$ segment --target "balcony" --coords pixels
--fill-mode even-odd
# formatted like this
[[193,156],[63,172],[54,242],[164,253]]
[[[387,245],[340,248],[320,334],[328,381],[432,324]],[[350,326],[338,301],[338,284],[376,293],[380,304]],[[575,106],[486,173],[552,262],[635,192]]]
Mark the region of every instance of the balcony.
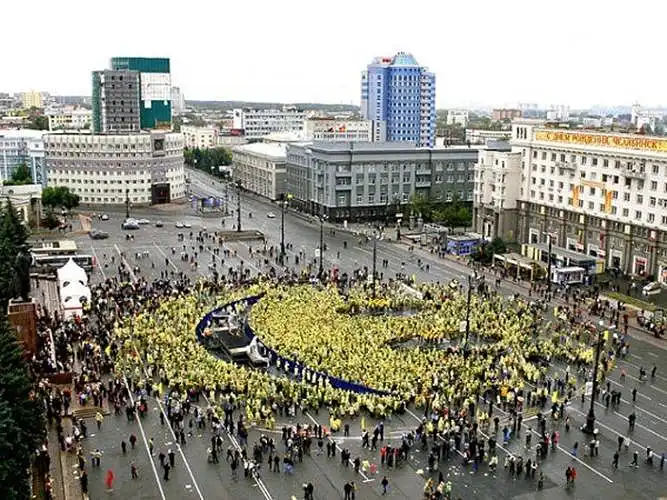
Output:
[[415,187],[418,188],[426,188],[431,187],[431,180],[417,180],[415,183]]
[[622,171],[622,175],[623,175],[627,178],[645,180],[647,176],[646,172],[641,170],[637,168],[627,168]]
[[575,171],[577,170],[577,166],[575,163],[571,162],[556,162],[555,165],[558,169],[559,168],[570,171]]

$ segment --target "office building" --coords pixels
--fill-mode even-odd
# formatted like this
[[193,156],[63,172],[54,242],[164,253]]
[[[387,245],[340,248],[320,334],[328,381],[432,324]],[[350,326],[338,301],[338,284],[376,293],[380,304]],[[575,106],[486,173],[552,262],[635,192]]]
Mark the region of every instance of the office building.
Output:
[[180,114],[184,112],[186,108],[184,96],[179,87],[171,87],[171,96],[172,110],[173,114]]
[[508,242],[516,242],[517,212],[517,205],[520,194],[521,184],[521,153],[512,151],[508,141],[488,140],[486,148],[480,150],[478,162],[475,166],[474,177],[473,218],[474,230],[489,240],[499,237]]
[[181,128],[181,132],[184,137],[184,146],[187,148],[195,148],[204,149],[217,147],[217,140],[219,133],[218,129],[214,127],[200,127],[183,125]]
[[0,175],[3,181],[11,179],[15,169],[20,165],[25,164],[29,170],[34,183],[46,185],[46,171],[44,153],[44,146],[43,137],[45,133],[44,131],[26,129],[11,129],[9,130],[0,130]]
[[509,141],[511,137],[511,130],[494,130],[472,129],[466,129],[465,134],[465,142],[472,144],[486,144],[487,140],[491,139],[494,140],[504,140]]
[[241,181],[243,188],[272,200],[276,200],[281,193],[287,192],[286,173],[286,148],[285,144],[263,143],[255,143],[232,147],[232,178],[236,181]]
[[492,119],[495,121],[500,121],[511,120],[522,117],[522,113],[521,109],[511,108],[498,108],[492,110]]
[[435,87],[435,75],[419,64],[411,54],[400,52],[392,57],[376,57],[362,74],[361,83],[361,114],[364,119],[373,121],[373,140],[380,142],[409,141],[423,147],[434,147],[436,126]]
[[469,112],[466,110],[462,110],[452,109],[447,111],[446,124],[451,126],[452,125],[458,125],[464,128],[467,126],[469,119]]
[[35,91],[30,91],[22,93],[21,98],[22,106],[27,109],[34,108],[43,108],[43,101],[41,92]]
[[92,111],[86,108],[71,106],[57,107],[47,109],[45,113],[49,121],[49,131],[66,130],[81,130],[90,131],[92,123]]
[[[573,255],[597,259],[599,268],[616,268],[631,275],[652,276],[667,284],[667,138],[606,132],[596,132],[548,127],[544,120],[521,120],[512,123],[512,151],[521,154],[522,181],[517,201],[517,241],[533,245],[546,245],[550,237],[554,247]],[[513,182],[514,177],[505,177],[506,182]],[[506,191],[508,205],[510,192]]]
[[129,134],[107,134],[103,135],[63,133],[51,133],[44,136],[46,165],[49,186],[64,186],[80,196],[82,205],[123,205],[127,196],[134,205],[143,205],[167,203],[184,197],[185,187],[183,148],[183,135],[159,130]]
[[23,185],[0,185],[0,207],[5,205],[6,201],[10,200],[17,213],[20,220],[26,224],[38,227],[42,216],[42,207],[41,198],[43,186],[40,184],[25,184]]
[[289,106],[285,106],[280,109],[233,109],[233,130],[243,130],[246,139],[258,139],[273,133],[284,132],[303,132],[306,115],[305,111]]
[[418,148],[412,143],[389,142],[381,143],[315,143],[310,144],[288,144],[287,149],[287,190],[293,195],[295,204],[303,210],[316,214],[323,213],[335,220],[359,220],[386,219],[401,211],[413,196],[424,196],[437,201],[452,201],[456,198],[466,201],[473,201],[473,178],[474,166],[478,159],[479,149],[474,147]]
[[373,130],[372,121],[368,120],[341,120],[333,118],[310,118],[305,121],[304,130],[304,135],[309,141],[336,142],[373,142]]
[[111,134],[120,134],[135,133],[140,130],[140,81],[138,72],[126,70],[104,70],[92,72],[92,120],[94,133]]

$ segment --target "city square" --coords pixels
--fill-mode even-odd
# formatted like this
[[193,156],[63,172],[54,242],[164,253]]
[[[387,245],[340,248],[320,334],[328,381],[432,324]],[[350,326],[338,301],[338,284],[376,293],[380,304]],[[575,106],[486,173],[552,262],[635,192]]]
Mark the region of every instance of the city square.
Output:
[[[429,473],[429,452],[415,443],[405,461],[390,468],[380,465],[379,449],[362,448],[362,425],[370,434],[382,421],[386,442],[399,443],[430,417],[421,398],[407,395],[414,383],[401,372],[392,375],[405,382],[402,397],[361,395],[351,406],[349,398],[336,402],[337,411],[323,401],[315,407],[301,401],[295,411],[265,414],[260,403],[269,393],[291,394],[286,385],[277,392],[275,383],[301,384],[290,370],[274,366],[268,369],[231,366],[199,346],[194,328],[208,310],[236,300],[268,292],[254,307],[249,319],[263,343],[296,358],[313,371],[330,374],[375,389],[392,389],[391,384],[382,385],[382,347],[369,344],[360,373],[321,357],[322,339],[315,342],[320,351],[307,346],[318,330],[335,339],[337,320],[312,317],[328,302],[332,314],[349,313],[349,306],[313,285],[288,285],[295,295],[281,306],[280,289],[267,284],[236,288],[216,294],[192,292],[191,297],[168,302],[154,313],[155,321],[140,312],[119,330],[127,348],[144,353],[133,358],[126,352],[116,354],[115,361],[141,359],[141,365],[121,367],[137,382],[146,380],[149,358],[154,364],[174,346],[173,366],[161,365],[169,376],[182,382],[190,373],[190,384],[220,385],[220,380],[250,381],[259,396],[252,411],[239,407],[233,417],[246,419],[248,450],[263,438],[272,438],[281,457],[285,445],[279,442],[284,426],[322,426],[329,430],[338,419],[338,430],[328,435],[337,448],[336,459],[313,450],[294,466],[292,474],[271,471],[262,463],[257,477],[232,479],[229,463],[220,456],[220,464],[210,464],[211,424],[187,432],[187,445],[180,446],[168,423],[162,424],[159,415],[166,410],[168,387],[162,387],[159,397],[148,399],[148,414],[139,418],[141,429],[123,415],[107,415],[101,430],[82,442],[87,453],[99,448],[103,453],[103,467],[89,471],[90,495],[104,495],[103,471],[110,467],[115,472],[114,492],[150,498],[192,497],[301,498],[304,484],[313,483],[315,498],[342,498],[344,484],[354,481],[358,499],[382,495],[382,478],[389,479],[389,495],[398,498],[422,497],[426,481],[442,472],[445,483],[451,481],[453,499],[500,495],[504,498],[565,498],[572,492],[565,488],[565,468],[573,465],[577,471],[576,495],[626,497],[630,489],[637,498],[652,498],[661,493],[660,456],[665,445],[667,388],[662,371],[665,355],[652,338],[639,330],[632,334],[630,355],[614,361],[608,380],[612,389],[624,392],[619,406],[606,407],[603,396],[595,403],[600,455],[588,457],[588,438],[578,430],[586,421],[590,399],[580,400],[585,374],[574,384],[565,410],[571,430],[565,432],[563,419],[551,422],[552,391],[543,410],[551,429],[559,431],[559,442],[538,467],[544,475],[539,493],[536,479],[512,478],[504,465],[506,456],[530,458],[539,439],[537,408],[524,408],[521,427],[506,443],[497,432],[498,471],[492,472],[488,467],[489,456],[477,466],[463,464],[462,450],[437,463],[437,472]],[[358,316],[348,328],[353,335],[369,334],[368,342],[406,342],[409,347],[391,350],[390,356],[417,348],[414,342],[433,342],[439,346],[424,358],[426,374],[450,357],[462,360],[462,336],[458,327],[465,311],[465,290],[449,286],[453,279],[463,283],[471,271],[466,265],[394,242],[378,241],[376,259],[389,262],[387,278],[399,273],[416,276],[415,288],[451,294],[450,308],[438,313],[402,295],[382,303],[373,302],[367,282],[349,298],[359,309],[376,307],[389,313],[396,308],[414,308],[413,315],[391,315],[374,326],[379,316]],[[164,227],[144,226],[129,243],[117,223],[124,215],[111,213],[109,221],[95,221],[95,226],[111,233],[108,240],[97,241],[79,237],[80,249],[89,247],[99,263],[92,279],[102,281],[115,275],[122,261],[134,280],[155,280],[172,271],[197,279],[211,278],[212,269],[207,262],[217,262],[218,268],[248,266],[253,276],[270,272],[259,242],[224,242],[223,248],[230,251],[223,264],[207,239],[197,267],[180,257],[185,242],[187,252],[193,251],[188,232],[212,231],[217,219],[199,217],[188,205],[176,213],[154,211],[140,215],[164,222]],[[338,226],[328,224],[323,228],[325,269],[338,268],[341,273],[372,265],[372,249],[366,240]],[[306,255],[299,263],[316,274],[320,221],[289,211],[285,218],[288,263]],[[269,203],[242,195],[242,228],[262,230],[268,247],[280,248],[280,222],[265,215],[276,209]],[[489,317],[473,313],[471,320],[470,360],[482,361],[478,354],[491,339],[501,351],[502,337],[492,326],[493,308]],[[177,462],[168,481],[164,481],[157,458],[147,452],[149,439],[155,443],[154,455],[174,450]],[[199,196],[221,194],[225,186],[218,187],[193,174],[191,190]],[[528,289],[511,281],[503,281],[498,298],[501,304],[514,294],[528,300]],[[211,406],[223,407],[222,393],[203,389],[196,405],[204,412]],[[551,362],[543,373],[554,381],[565,378],[567,358]],[[346,468],[338,459],[343,448],[368,466],[355,473],[353,463]],[[492,415],[500,417],[499,429],[514,423],[507,408],[493,403]],[[611,464],[619,434],[630,441],[628,449],[622,448],[618,471]],[[136,449],[123,454],[119,443],[133,434],[139,438]],[[228,447],[239,445],[238,433],[223,433],[222,455]],[[656,377],[640,381],[638,368],[656,365]],[[283,332],[300,325],[304,335],[276,337],[270,331]],[[425,324],[441,326],[422,333],[416,318],[423,314],[430,315]],[[581,344],[582,360],[590,369],[593,348]],[[523,373],[515,379],[537,391],[537,382]],[[472,311],[492,302],[475,292]],[[482,397],[475,398],[477,416],[490,410]],[[657,454],[652,467],[643,464],[648,446]],[[485,441],[493,435],[493,419],[479,432]],[[628,434],[628,416],[631,410],[638,416],[633,432]],[[641,457],[639,468],[629,467],[634,449]],[[517,330],[531,338],[528,317]],[[384,284],[377,290],[380,298],[394,294]],[[141,472],[138,480],[130,479],[130,462]],[[176,229],[175,223],[187,221],[191,229]],[[401,337],[400,331],[417,331],[418,341],[412,335]],[[534,433],[530,450],[526,448],[526,434]],[[389,366],[405,367],[402,361],[386,361]],[[514,347],[530,352],[525,340]],[[448,339],[428,338],[438,331]],[[578,441],[579,452],[575,458],[571,450]],[[639,390],[633,404],[631,392],[635,386]],[[345,423],[350,427],[349,436],[343,435]],[[225,226],[236,221],[235,217],[227,217]],[[576,359],[569,359],[574,376]],[[309,324],[322,326],[309,333]],[[324,343],[328,350],[343,348]],[[408,357],[413,366],[423,362]],[[481,372],[492,367],[480,363]],[[182,242],[177,233],[186,232]],[[560,403],[568,394],[558,395]]]

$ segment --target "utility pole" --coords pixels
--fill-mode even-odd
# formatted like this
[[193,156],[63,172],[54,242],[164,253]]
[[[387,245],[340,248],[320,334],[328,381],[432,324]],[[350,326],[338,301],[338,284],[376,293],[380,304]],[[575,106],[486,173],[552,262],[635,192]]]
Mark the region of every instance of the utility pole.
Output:
[[319,271],[318,275],[321,280],[324,272],[323,254],[324,252],[323,231],[323,226],[326,216],[321,214],[320,219],[320,241],[319,252],[320,250],[319,259]]
[[284,265],[285,255],[285,211],[287,202],[285,193],[281,193],[280,197],[281,217],[281,240],[280,257],[280,261],[281,265]]
[[228,195],[229,197],[228,189],[229,185],[229,181],[228,179],[226,183],[225,181],[225,216],[229,214],[228,202],[229,200]]
[[[599,362],[602,348],[605,342],[605,336],[603,331],[598,330],[596,335],[595,352],[595,361],[593,373],[592,387],[592,391],[589,411],[587,416],[586,423],[582,428],[582,432],[589,434],[593,434],[595,430],[595,424],[596,418],[594,410],[595,401],[598,388],[598,378]],[[603,322],[600,320],[599,326],[603,328]]]
[[468,285],[467,298],[466,317],[465,334],[464,345],[463,352],[465,358],[468,354],[468,345],[470,330],[470,312],[471,306],[472,284],[472,277],[468,274]]
[[241,180],[237,181],[237,232],[241,232]]

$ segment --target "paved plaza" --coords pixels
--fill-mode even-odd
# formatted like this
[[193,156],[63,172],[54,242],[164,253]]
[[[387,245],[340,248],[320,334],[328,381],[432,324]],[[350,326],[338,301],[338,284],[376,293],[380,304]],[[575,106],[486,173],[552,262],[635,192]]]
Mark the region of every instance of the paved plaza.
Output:
[[[453,485],[453,497],[467,499],[491,498],[594,499],[654,499],[667,496],[667,477],[659,468],[660,454],[667,453],[667,355],[664,342],[632,328],[631,352],[616,367],[608,379],[611,389],[623,391],[619,408],[607,408],[602,400],[594,405],[600,437],[599,456],[586,457],[587,437],[578,430],[585,423],[590,401],[577,399],[566,409],[573,425],[568,433],[560,421],[546,426],[560,431],[559,447],[549,453],[541,468],[545,475],[544,489],[538,491],[535,479],[511,478],[502,465],[507,454],[533,459],[535,450],[525,448],[525,435],[535,430],[536,416],[526,414],[520,432],[504,445],[499,436],[499,468],[493,474],[485,463],[476,472],[458,456],[439,462],[434,478],[441,472]],[[380,466],[376,474],[356,472],[340,463],[340,449],[349,448],[353,456],[380,465],[379,451],[361,449],[361,419],[349,420],[351,437],[332,436],[338,448],[335,458],[316,454],[317,447],[296,466],[293,474],[269,471],[264,464],[258,480],[242,476],[234,480],[224,457],[227,447],[237,443],[227,434],[218,465],[206,461],[212,433],[210,428],[188,427],[187,445],[178,446],[168,424],[161,423],[162,402],[150,398],[148,415],[137,422],[128,422],[124,414],[107,416],[98,432],[93,419],[89,424],[89,437],[83,442],[86,453],[99,448],[103,453],[100,469],[89,467],[90,498],[155,499],[247,499],[288,500],[303,497],[303,483],[313,482],[315,499],[322,500],[343,498],[343,484],[355,480],[357,500],[382,497],[381,479],[386,475],[390,483],[388,498],[421,499],[429,452],[414,447],[407,462],[392,469]],[[98,264],[92,283],[116,274],[119,260],[127,263],[135,278],[158,279],[165,270],[196,276],[211,276],[213,262],[220,273],[243,262],[253,273],[267,272],[274,263],[256,252],[264,247],[258,241],[248,242],[227,241],[224,246],[231,254],[224,262],[212,250],[215,242],[206,239],[198,270],[181,258],[181,252],[192,253],[193,239],[204,227],[210,232],[223,229],[221,218],[201,218],[186,204],[174,210],[142,209],[132,215],[151,219],[151,224],[131,233],[135,240],[127,241],[120,227],[125,211],[109,212],[110,221],[94,221],[94,227],[111,233],[108,240],[92,240],[85,236],[74,237],[81,253],[92,253]],[[407,252],[407,246],[382,240],[377,246],[377,265],[387,279],[399,272],[415,276],[418,281],[448,281],[455,278],[461,280],[469,273],[465,265],[451,260],[445,260],[424,251]],[[360,242],[360,237],[326,224],[324,231],[326,269],[335,265],[343,273],[372,263],[372,243]],[[301,252],[300,268],[312,261],[319,243],[320,223],[290,212],[284,221],[290,266]],[[268,202],[242,196],[242,229],[258,229],[266,235],[268,246],[280,247],[280,211]],[[279,418],[274,429],[251,428],[248,440],[250,447],[263,434],[276,439],[278,452],[282,451],[281,432],[282,425],[317,424],[328,425],[328,413],[323,411]],[[400,443],[400,436],[418,427],[423,415],[411,407],[404,413],[385,420],[385,441]],[[224,196],[224,187],[199,173],[190,172],[192,192],[202,196]],[[176,460],[168,480],[164,479],[157,455],[172,449]],[[628,449],[622,448],[618,471],[611,464],[619,435],[631,440]],[[576,487],[565,489],[565,469],[572,464],[577,470]],[[104,477],[110,467],[116,475],[113,494],[106,492]],[[527,293],[527,288],[504,282],[501,288],[504,294]],[[656,377],[640,382],[639,367],[649,370],[656,365]],[[651,467],[645,463],[647,445],[658,455]],[[638,418],[633,432],[628,431],[628,416],[633,410]],[[634,450],[639,452],[639,468],[629,467]],[[501,416],[501,429],[510,418],[496,407],[493,414]],[[130,463],[136,464],[140,478],[131,480]],[[192,229],[176,229],[178,220],[192,224]],[[231,229],[237,218],[227,217],[224,229]],[[365,415],[366,427],[372,429],[377,422]],[[137,436],[136,449],[130,449],[129,436]],[[576,457],[570,452],[577,441],[580,449]],[[129,444],[126,454],[121,451],[121,440]],[[157,219],[165,224],[161,229],[154,226]],[[632,389],[637,388],[636,402],[632,400]],[[208,403],[202,398],[199,403],[204,410]],[[554,375],[565,367],[553,366]],[[154,443],[153,455],[149,451],[149,440]],[[379,266],[383,260],[389,261],[386,269]],[[274,212],[277,218],[267,218],[268,212]],[[185,234],[184,241],[179,241],[178,233]]]

